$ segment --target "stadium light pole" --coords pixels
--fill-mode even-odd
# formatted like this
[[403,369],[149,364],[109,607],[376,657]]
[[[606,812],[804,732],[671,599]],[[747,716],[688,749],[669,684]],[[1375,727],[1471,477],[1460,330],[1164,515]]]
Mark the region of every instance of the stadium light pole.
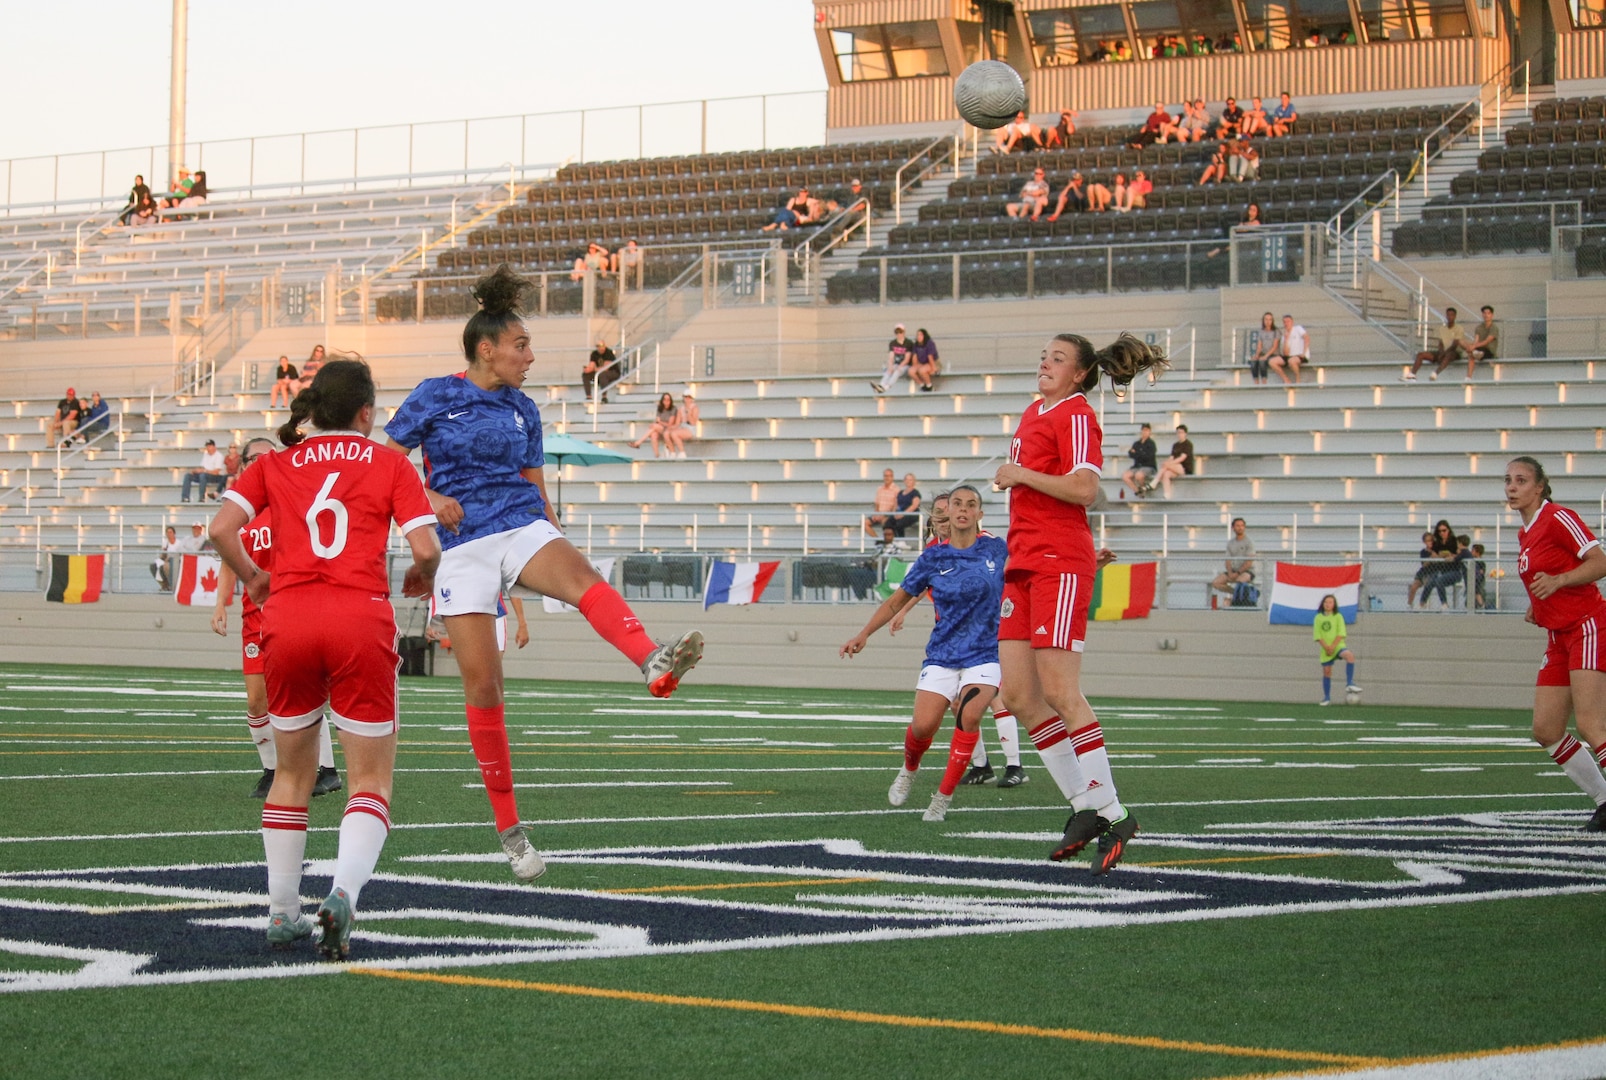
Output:
[[173,0],[170,93],[170,116],[168,156],[169,180],[168,190],[174,190],[178,177],[178,169],[183,163],[185,144],[186,84],[187,60],[187,0]]

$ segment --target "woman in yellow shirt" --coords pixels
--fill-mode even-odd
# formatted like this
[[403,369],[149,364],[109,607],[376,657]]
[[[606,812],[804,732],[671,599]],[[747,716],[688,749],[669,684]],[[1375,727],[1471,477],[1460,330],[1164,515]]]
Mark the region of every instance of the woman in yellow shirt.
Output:
[[1318,613],[1313,622],[1313,637],[1320,647],[1321,655],[1323,696],[1319,704],[1325,706],[1330,704],[1330,688],[1333,662],[1341,658],[1346,662],[1346,691],[1351,694],[1360,694],[1361,688],[1354,683],[1355,655],[1347,646],[1346,632],[1347,628],[1343,615],[1339,612],[1336,598],[1332,593],[1323,597]]

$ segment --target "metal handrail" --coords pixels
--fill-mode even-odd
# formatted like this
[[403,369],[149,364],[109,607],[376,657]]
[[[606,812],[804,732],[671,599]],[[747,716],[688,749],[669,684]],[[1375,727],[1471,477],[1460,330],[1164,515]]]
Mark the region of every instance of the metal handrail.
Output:
[[1508,61],[1489,78],[1479,85],[1476,97],[1464,104],[1442,123],[1423,138],[1420,157],[1413,163],[1413,172],[1419,170],[1422,177],[1424,198],[1429,194],[1428,181],[1429,165],[1432,160],[1443,155],[1454,141],[1454,137],[1446,139],[1436,153],[1430,153],[1433,139],[1448,128],[1459,117],[1475,108],[1478,114],[1479,146],[1483,149],[1484,91],[1493,84],[1495,88],[1494,97],[1496,109],[1496,130],[1498,134],[1500,122],[1499,108],[1504,96],[1504,82],[1520,68],[1525,73],[1523,82],[1524,108],[1528,107],[1529,88],[1531,84],[1531,64],[1540,54],[1540,50],[1536,50],[1520,62],[1514,59]]
[[[958,135],[943,135],[935,138],[921,148],[899,167],[894,176],[894,224],[902,224],[901,211],[902,195],[905,188],[902,178],[905,170],[918,163],[940,143],[954,143],[954,148],[952,152],[956,167],[958,163]],[[942,162],[945,158],[933,158],[926,167],[911,179],[908,186],[918,183],[933,169]]]

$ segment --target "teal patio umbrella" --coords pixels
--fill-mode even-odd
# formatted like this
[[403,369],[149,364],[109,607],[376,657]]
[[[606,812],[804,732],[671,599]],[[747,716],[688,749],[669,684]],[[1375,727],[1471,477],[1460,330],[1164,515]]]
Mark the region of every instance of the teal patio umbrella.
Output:
[[634,460],[631,456],[619,451],[605,448],[567,434],[556,434],[543,437],[543,451],[546,461],[557,464],[559,469],[554,487],[553,501],[561,508],[561,467],[566,464],[574,464],[582,466],[628,462]]

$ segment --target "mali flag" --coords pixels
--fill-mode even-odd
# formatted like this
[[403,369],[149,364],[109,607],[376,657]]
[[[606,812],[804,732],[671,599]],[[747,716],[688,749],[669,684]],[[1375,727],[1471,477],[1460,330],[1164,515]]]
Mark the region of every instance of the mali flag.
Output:
[[75,604],[97,602],[100,596],[104,577],[105,555],[74,555],[52,554],[50,583],[46,595],[46,601]]
[[1090,609],[1092,620],[1103,621],[1145,618],[1150,614],[1155,596],[1157,564],[1151,562],[1135,564],[1112,563],[1097,573]]

